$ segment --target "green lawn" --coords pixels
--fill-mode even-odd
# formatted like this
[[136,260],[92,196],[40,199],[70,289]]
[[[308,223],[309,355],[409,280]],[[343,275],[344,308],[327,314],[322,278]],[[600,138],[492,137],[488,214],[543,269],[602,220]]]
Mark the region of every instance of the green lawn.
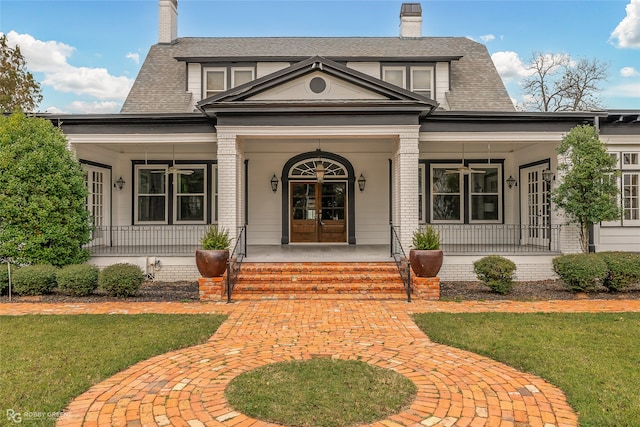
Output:
[[228,386],[225,394],[231,406],[238,411],[260,420],[292,426],[336,427],[351,426],[374,422],[396,413],[408,406],[415,396],[417,388],[409,379],[393,371],[353,360],[336,360],[329,358],[318,358],[305,361],[291,361],[267,365],[240,375],[232,380]]
[[640,313],[604,314],[512,314],[498,313],[476,314],[456,314],[430,313],[415,315],[416,323],[433,341],[475,352],[544,378],[564,391],[572,407],[578,412],[581,427],[626,426],[640,426]]
[[[216,330],[226,317],[219,315],[163,315],[143,314],[139,315],[84,315],[66,316],[50,315],[0,316],[0,426],[8,423],[7,410],[23,413],[30,412],[49,413],[62,411],[71,400],[95,384],[140,361],[173,350],[205,342]],[[51,416],[43,415],[31,420],[24,420],[20,425],[54,425],[55,421]]]

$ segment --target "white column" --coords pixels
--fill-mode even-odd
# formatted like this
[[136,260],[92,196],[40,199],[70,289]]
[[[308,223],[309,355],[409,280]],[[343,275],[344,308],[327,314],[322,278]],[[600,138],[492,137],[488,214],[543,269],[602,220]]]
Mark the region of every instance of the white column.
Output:
[[238,212],[241,207],[242,161],[238,144],[236,140],[236,135],[231,133],[217,133],[217,140],[218,182],[218,223],[219,227],[227,228],[232,239],[236,237],[237,229],[240,224],[239,219],[242,212]]
[[393,221],[395,226],[399,228],[399,236],[403,247],[407,252],[411,246],[413,233],[419,225],[418,204],[418,178],[419,156],[419,134],[417,130],[416,132],[399,134],[399,138],[396,144],[394,156],[393,169],[393,189],[394,193],[393,202]]

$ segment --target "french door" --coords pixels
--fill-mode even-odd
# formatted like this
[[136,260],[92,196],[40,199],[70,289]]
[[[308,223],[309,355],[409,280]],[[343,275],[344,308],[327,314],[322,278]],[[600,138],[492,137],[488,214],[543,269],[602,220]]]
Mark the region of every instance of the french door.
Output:
[[547,168],[547,164],[542,164],[522,169],[520,177],[521,187],[521,222],[524,226],[522,232],[521,239],[523,245],[549,246],[550,240],[550,211],[549,184],[544,181],[542,171]]
[[110,235],[107,228],[110,224],[110,171],[106,169],[87,165],[83,165],[87,173],[86,180],[88,192],[87,201],[87,209],[89,212],[94,229],[93,234],[93,245],[110,245]]
[[290,186],[291,228],[291,242],[346,242],[346,211],[347,201],[346,182],[292,182]]

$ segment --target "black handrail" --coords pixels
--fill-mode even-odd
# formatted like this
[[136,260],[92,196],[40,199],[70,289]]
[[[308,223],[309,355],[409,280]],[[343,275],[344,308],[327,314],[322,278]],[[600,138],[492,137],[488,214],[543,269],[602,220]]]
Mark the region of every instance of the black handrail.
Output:
[[393,257],[406,290],[407,296],[407,301],[411,303],[411,270],[410,263],[403,249],[395,227],[390,223],[390,244],[391,256]]
[[227,262],[227,303],[231,303],[231,297],[233,289],[237,282],[242,263],[247,253],[247,248],[246,225],[241,227],[241,228],[233,250]]

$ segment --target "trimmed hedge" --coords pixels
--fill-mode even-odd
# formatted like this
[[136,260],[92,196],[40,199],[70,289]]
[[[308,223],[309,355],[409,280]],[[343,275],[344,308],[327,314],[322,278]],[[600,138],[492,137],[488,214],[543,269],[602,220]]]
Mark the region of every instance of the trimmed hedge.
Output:
[[78,264],[74,265],[69,265],[62,268],[57,272],[56,276],[58,288],[61,292],[76,296],[86,296],[92,294],[98,286],[99,269],[95,266],[83,264]]
[[107,267],[102,270],[99,275],[98,286],[112,296],[124,298],[134,296],[137,294],[144,280],[144,275],[141,269],[135,265],[124,263],[119,263]]
[[510,292],[513,287],[513,276],[517,266],[510,260],[501,256],[495,255],[491,255],[474,262],[474,271],[478,279],[486,285],[493,291],[500,294],[506,294]]
[[607,264],[599,254],[592,253],[588,254],[574,254],[562,255],[553,259],[553,266],[554,270],[560,277],[569,290],[576,292],[585,292],[594,291],[600,283],[602,284],[609,271]]
[[56,278],[57,268],[49,264],[39,264],[20,268],[14,273],[12,269],[12,289],[15,294],[20,295],[29,295],[33,296],[51,293],[56,286]]
[[640,254],[628,252],[603,252],[598,254],[605,262],[608,268],[608,272],[603,281],[603,285],[611,291],[615,292],[623,290],[629,286],[636,283],[640,283]]

